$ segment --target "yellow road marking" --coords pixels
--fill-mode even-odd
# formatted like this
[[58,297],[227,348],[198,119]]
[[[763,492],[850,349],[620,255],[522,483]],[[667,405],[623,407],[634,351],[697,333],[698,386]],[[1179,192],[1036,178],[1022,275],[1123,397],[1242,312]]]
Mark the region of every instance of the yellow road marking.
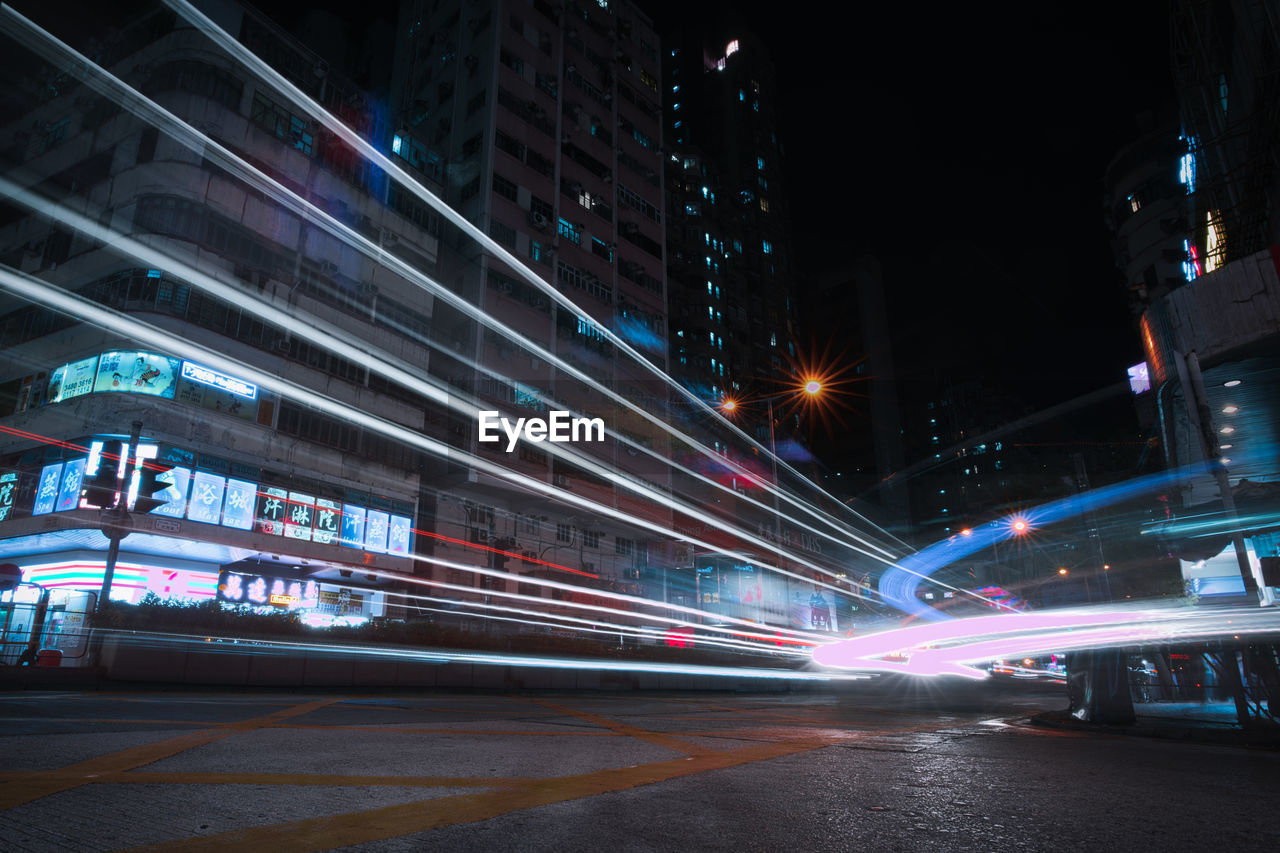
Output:
[[634,788],[678,778],[818,749],[846,739],[831,736],[753,745],[732,752],[710,753],[627,768],[613,768],[590,773],[530,782],[519,787],[448,797],[340,815],[289,822],[139,848],[140,851],[221,851],[229,849],[269,849],[276,853],[291,853],[295,851],[318,851],[405,836],[450,825],[490,819],[509,812]]
[[264,716],[187,733],[168,739],[96,757],[56,770],[17,774],[0,789],[0,811],[56,793],[93,782],[102,775],[127,771],[230,736],[237,733],[252,730],[278,720],[306,714],[340,700],[334,698],[288,707]]
[[639,739],[687,755],[704,755],[715,752],[709,748],[693,745],[674,735],[650,731],[606,717],[531,697],[528,701],[556,710],[621,734]]
[[[491,787],[516,786],[539,780],[523,777],[446,777],[281,773],[261,773],[158,771],[137,770],[104,772],[86,780],[84,772],[68,770],[41,771],[41,779],[47,781],[61,780],[83,784],[169,784],[339,786],[465,787]],[[0,775],[0,781],[22,782],[29,778],[27,774],[9,773]]]

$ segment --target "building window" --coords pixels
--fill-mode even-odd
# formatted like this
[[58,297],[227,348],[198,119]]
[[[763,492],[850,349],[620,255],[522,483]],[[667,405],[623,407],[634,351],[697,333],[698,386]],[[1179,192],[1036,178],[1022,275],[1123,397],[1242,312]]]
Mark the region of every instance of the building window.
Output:
[[591,248],[595,255],[604,259],[610,263],[613,263],[613,251],[609,244],[596,238],[592,238]]
[[562,236],[568,239],[576,245],[581,245],[581,225],[576,225],[563,218],[559,219],[558,233]]
[[495,219],[490,222],[490,235],[498,242],[509,248],[514,249],[516,242],[516,230]]
[[496,194],[513,202],[518,202],[518,189],[515,183],[495,173],[493,177],[493,190]]

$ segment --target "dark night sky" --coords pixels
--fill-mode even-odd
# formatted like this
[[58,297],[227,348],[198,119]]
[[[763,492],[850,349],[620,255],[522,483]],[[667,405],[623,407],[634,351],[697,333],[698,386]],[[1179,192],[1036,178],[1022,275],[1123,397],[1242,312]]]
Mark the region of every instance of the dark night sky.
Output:
[[[982,376],[1044,407],[1124,378],[1124,368],[1142,357],[1103,224],[1102,175],[1116,150],[1141,135],[1137,114],[1167,106],[1172,96],[1167,5],[1164,1],[970,4],[942,7],[896,4],[853,4],[854,18],[841,22],[815,4],[783,16],[777,3],[760,0],[690,3],[685,0],[636,0],[652,17],[660,34],[734,15],[771,46],[781,95],[779,135],[786,149],[797,258],[804,273],[817,282],[863,253],[876,254],[884,266],[892,338],[902,378],[929,367]],[[362,8],[366,17],[393,15],[394,0],[378,0]],[[350,15],[352,6],[333,0],[313,0],[305,5]],[[837,317],[815,334],[842,339]],[[283,5],[262,0],[264,10]]]
[[[969,4],[926,8],[911,4],[856,4],[856,18],[840,24],[813,6],[795,17],[782,17],[775,3],[733,3],[748,25],[771,45],[782,98],[780,136],[787,150],[797,255],[805,272],[818,279],[860,253],[874,253],[883,263],[896,359],[909,379],[909,360],[995,380],[1042,407],[1123,379],[1125,368],[1142,357],[1103,225],[1102,175],[1113,154],[1142,133],[1134,117],[1171,99],[1167,5],[1146,0],[1129,4]],[[688,4],[644,1],[662,31],[688,20]]]

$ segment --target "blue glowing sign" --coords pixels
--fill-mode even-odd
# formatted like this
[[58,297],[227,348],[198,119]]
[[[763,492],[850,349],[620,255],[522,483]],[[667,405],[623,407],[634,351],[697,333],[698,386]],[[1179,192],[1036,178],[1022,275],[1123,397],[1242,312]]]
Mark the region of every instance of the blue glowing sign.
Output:
[[32,511],[32,516],[47,514],[53,511],[58,496],[61,473],[63,466],[61,462],[53,465],[45,466],[42,470]]
[[366,512],[365,508],[357,505],[345,504],[343,508],[341,545],[353,548],[363,548],[365,536]]
[[181,376],[185,379],[218,388],[234,395],[251,400],[256,399],[258,390],[256,385],[216,371],[190,361],[182,363]]
[[382,553],[387,552],[387,540],[389,528],[389,513],[375,510],[368,510],[365,543],[365,550]]
[[411,534],[411,520],[406,517],[392,515],[390,519],[387,548],[388,553],[394,555],[407,556],[409,552],[409,546]]
[[17,491],[18,479],[18,472],[11,471],[0,475],[0,521],[7,520],[12,513]]
[[88,459],[78,459],[65,464],[62,474],[59,496],[54,511],[66,511],[78,508],[84,478],[85,466]]
[[170,484],[168,488],[153,494],[154,498],[165,498],[167,502],[153,509],[150,514],[166,516],[174,518],[182,518],[186,510],[188,490],[191,478],[191,470],[187,468],[175,467],[169,471],[157,476],[157,482],[166,482]]
[[196,470],[192,478],[191,493],[187,510],[187,517],[192,520],[209,524],[219,524],[226,481],[223,477]]
[[251,530],[254,525],[254,512],[256,504],[257,486],[254,482],[231,479],[227,479],[222,516],[223,526],[244,530]]
[[[274,487],[261,486],[252,480],[234,479],[188,467],[175,467],[156,478],[164,487],[153,495],[164,502],[150,511],[153,515],[194,521],[245,531],[255,530],[273,535],[400,556],[412,554],[413,531],[411,518]],[[88,457],[49,465],[41,469],[32,506],[33,516],[80,509],[85,478],[93,476],[100,462],[103,441],[99,439],[92,441]],[[0,522],[11,517],[20,482],[18,472],[0,473]],[[157,456],[159,444],[140,444],[132,454],[137,463]],[[139,474],[136,469],[129,497],[131,506],[138,487]],[[180,451],[170,447],[163,458],[173,460],[180,459]],[[389,508],[392,502],[382,499]]]

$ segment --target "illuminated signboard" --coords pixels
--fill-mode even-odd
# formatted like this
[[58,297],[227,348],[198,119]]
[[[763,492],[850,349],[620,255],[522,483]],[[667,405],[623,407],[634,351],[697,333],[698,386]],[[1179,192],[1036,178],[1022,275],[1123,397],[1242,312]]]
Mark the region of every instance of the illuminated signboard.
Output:
[[315,496],[294,492],[290,492],[288,497],[289,503],[285,519],[284,532],[284,537],[305,540],[311,540],[313,523],[312,521],[315,509]]
[[387,543],[389,528],[389,514],[381,511],[369,510],[367,517],[365,550],[382,553],[387,551]]
[[181,376],[185,379],[218,388],[240,397],[252,400],[257,398],[257,385],[229,376],[192,362],[182,362]]
[[147,352],[133,351],[106,352],[100,357],[93,390],[97,392],[116,391],[147,394],[169,398],[175,397],[177,376],[181,363],[178,359]]
[[391,555],[407,556],[409,552],[409,545],[411,534],[411,521],[407,517],[391,515],[389,523],[387,551]]
[[314,529],[312,536],[313,541],[323,544],[337,544],[340,538],[341,518],[341,505],[334,501],[322,498],[318,498],[315,503]]
[[1134,394],[1140,394],[1151,389],[1148,364],[1144,361],[1129,368],[1128,371],[1129,382],[1131,389]]
[[49,403],[56,403],[92,392],[94,389],[95,379],[98,363],[97,355],[55,368],[53,372],[48,386],[47,399]]
[[16,496],[18,481],[18,472],[11,471],[0,475],[0,521],[6,520],[11,516]]
[[182,467],[175,467],[169,471],[157,476],[157,481],[170,483],[169,487],[151,496],[155,498],[165,498],[168,502],[153,509],[150,514],[166,516],[174,518],[181,518],[185,515],[186,509],[188,490],[191,478],[191,469]]
[[192,477],[191,492],[187,510],[188,519],[209,524],[219,524],[225,489],[225,478],[197,470]]
[[65,511],[75,509],[79,505],[87,459],[80,459],[65,463],[61,477],[61,482],[58,499],[54,511]]
[[245,530],[253,530],[257,490],[257,485],[252,482],[227,478],[222,516],[222,524],[228,527]]
[[218,600],[236,604],[266,604],[291,608],[314,608],[318,606],[321,595],[317,581],[278,577],[270,575],[256,575],[223,570],[219,576],[217,595]]
[[269,487],[262,490],[259,499],[257,522],[258,531],[274,535],[282,535],[284,531],[284,521],[288,505],[287,499],[288,495],[286,491],[278,488]]
[[47,514],[53,511],[57,500],[62,469],[62,462],[43,467],[38,483],[32,511],[32,516]]
[[366,509],[357,505],[345,504],[343,510],[341,542],[343,546],[354,548],[363,548],[365,539]]
[[[165,486],[151,496],[166,501],[152,509],[150,514],[246,531],[255,530],[273,535],[406,557],[412,553],[412,522],[410,517],[273,487],[187,467],[175,467],[157,476],[157,481]],[[87,457],[46,465],[41,469],[32,501],[33,516],[84,508],[82,496],[85,479],[95,475],[102,459],[103,439],[91,440]],[[127,507],[134,508],[140,475],[137,466],[160,455],[161,445],[141,442],[131,453],[136,467],[127,495]],[[19,473],[9,472],[0,475],[0,522],[10,518],[18,495]],[[184,458],[177,448],[164,448],[165,460]],[[123,473],[126,459],[118,462]]]

